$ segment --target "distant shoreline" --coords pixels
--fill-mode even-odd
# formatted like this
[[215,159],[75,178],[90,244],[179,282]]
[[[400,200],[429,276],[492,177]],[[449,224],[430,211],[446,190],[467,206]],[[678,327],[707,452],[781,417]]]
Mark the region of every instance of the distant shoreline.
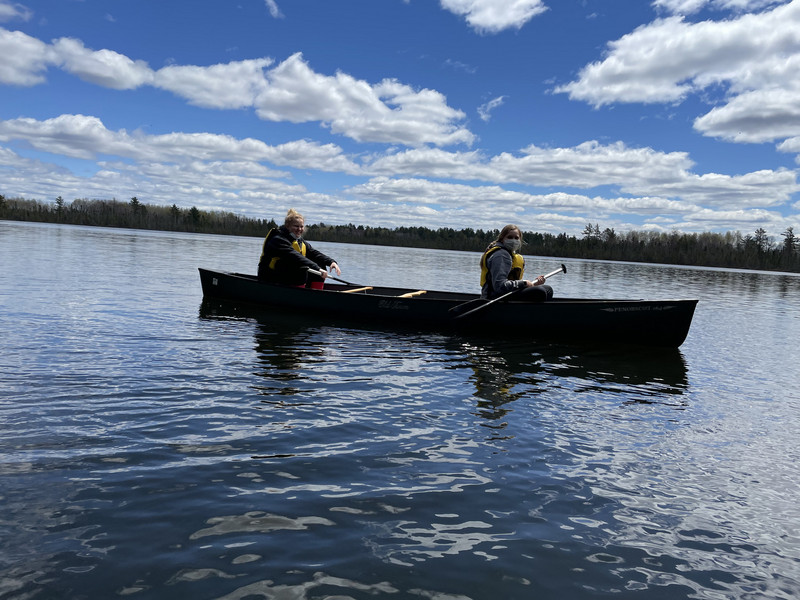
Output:
[[[581,237],[525,231],[523,253],[537,256],[740,269],[800,273],[800,241],[790,227],[782,233],[783,243],[773,244],[762,227],[744,236],[740,232],[714,233],[646,232],[632,231],[622,234],[608,228],[601,230],[598,224],[587,224]],[[141,203],[134,196],[129,203],[112,200],[75,200],[69,204],[59,197],[54,203],[43,203],[35,200],[11,199],[0,195],[0,220],[39,222],[90,226],[261,237],[278,224],[273,220],[254,219],[227,212],[150,205]],[[307,225],[306,238],[315,241],[481,252],[500,234],[498,230],[403,227],[391,228],[318,223]]]

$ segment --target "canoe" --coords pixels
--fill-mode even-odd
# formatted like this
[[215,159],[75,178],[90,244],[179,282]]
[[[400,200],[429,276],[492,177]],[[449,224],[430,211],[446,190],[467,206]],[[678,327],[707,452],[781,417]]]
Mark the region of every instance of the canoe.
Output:
[[671,348],[677,348],[686,340],[698,299],[644,300],[556,298],[538,303],[508,299],[492,303],[481,299],[475,294],[442,291],[326,283],[322,290],[283,286],[259,282],[255,275],[216,271],[199,268],[204,299],[240,303],[270,311],[288,311],[347,322],[458,333],[486,333],[498,336],[522,336],[534,339]]

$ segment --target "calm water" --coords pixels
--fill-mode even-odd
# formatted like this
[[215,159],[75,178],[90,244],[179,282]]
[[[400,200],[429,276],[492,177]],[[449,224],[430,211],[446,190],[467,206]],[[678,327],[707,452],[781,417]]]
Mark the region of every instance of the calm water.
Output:
[[[582,598],[788,598],[800,596],[800,349],[800,276],[579,261],[551,280],[557,294],[604,297],[700,297],[689,338],[679,351],[654,356],[608,350],[528,343],[337,327],[332,323],[214,313],[202,305],[197,266],[254,273],[261,240],[0,222],[0,598],[366,599],[377,598],[452,600]],[[318,244],[344,267],[343,278],[356,283],[475,291],[477,254]],[[562,260],[528,258],[532,271],[549,272]]]

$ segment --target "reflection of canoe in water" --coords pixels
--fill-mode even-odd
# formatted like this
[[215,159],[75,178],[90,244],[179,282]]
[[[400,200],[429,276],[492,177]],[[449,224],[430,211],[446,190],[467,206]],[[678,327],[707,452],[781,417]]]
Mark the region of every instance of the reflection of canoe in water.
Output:
[[403,326],[453,332],[489,332],[504,336],[523,336],[531,338],[678,348],[686,338],[698,300],[627,300],[554,298],[541,304],[510,300],[492,303],[481,310],[473,310],[485,303],[474,294],[384,287],[361,287],[353,285],[327,285],[323,291],[260,283],[255,276],[199,269],[204,298],[245,303],[263,308],[298,311],[309,316],[333,317],[396,327]]
[[[643,352],[641,347],[552,342],[532,342],[524,338],[513,339],[477,334],[449,334],[417,329],[388,328],[377,325],[309,318],[301,313],[269,310],[241,302],[205,299],[200,304],[199,317],[206,322],[249,324],[236,330],[254,332],[257,361],[253,372],[268,380],[258,388],[260,393],[271,398],[263,401],[284,404],[287,396],[299,391],[289,383],[308,376],[308,369],[325,368],[324,362],[341,360],[344,351],[352,366],[368,378],[382,375],[386,363],[364,359],[379,354],[396,366],[399,357],[408,357],[416,372],[425,369],[416,362],[433,362],[449,372],[466,368],[467,382],[472,385],[480,416],[493,421],[504,418],[514,400],[552,394],[553,385],[576,392],[563,397],[565,402],[572,402],[602,394],[607,399],[617,396],[623,405],[656,404],[680,409],[687,407],[688,399],[683,397],[688,387],[687,366],[680,349],[664,348]],[[278,400],[273,398],[276,389],[280,389]],[[345,339],[349,349],[341,348]],[[289,385],[286,389],[274,386]]]

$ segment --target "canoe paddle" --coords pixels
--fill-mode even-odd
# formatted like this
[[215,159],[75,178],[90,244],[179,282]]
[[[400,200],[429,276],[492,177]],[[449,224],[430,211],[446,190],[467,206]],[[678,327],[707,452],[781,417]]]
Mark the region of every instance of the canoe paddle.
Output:
[[[343,283],[347,285],[359,285],[357,284],[351,283],[328,274],[327,278]],[[309,273],[317,275],[321,277],[323,276],[323,272],[321,271],[308,268]]]
[[[498,301],[502,300],[522,291],[527,287],[520,287],[488,301],[481,299],[473,300],[456,306],[450,309],[450,312],[456,311],[460,308],[473,303],[481,302],[481,304],[477,307],[455,316],[454,319],[459,319],[475,313]],[[563,263],[559,268],[543,276],[545,280],[552,276],[562,272],[566,274],[567,270],[565,265]]]

